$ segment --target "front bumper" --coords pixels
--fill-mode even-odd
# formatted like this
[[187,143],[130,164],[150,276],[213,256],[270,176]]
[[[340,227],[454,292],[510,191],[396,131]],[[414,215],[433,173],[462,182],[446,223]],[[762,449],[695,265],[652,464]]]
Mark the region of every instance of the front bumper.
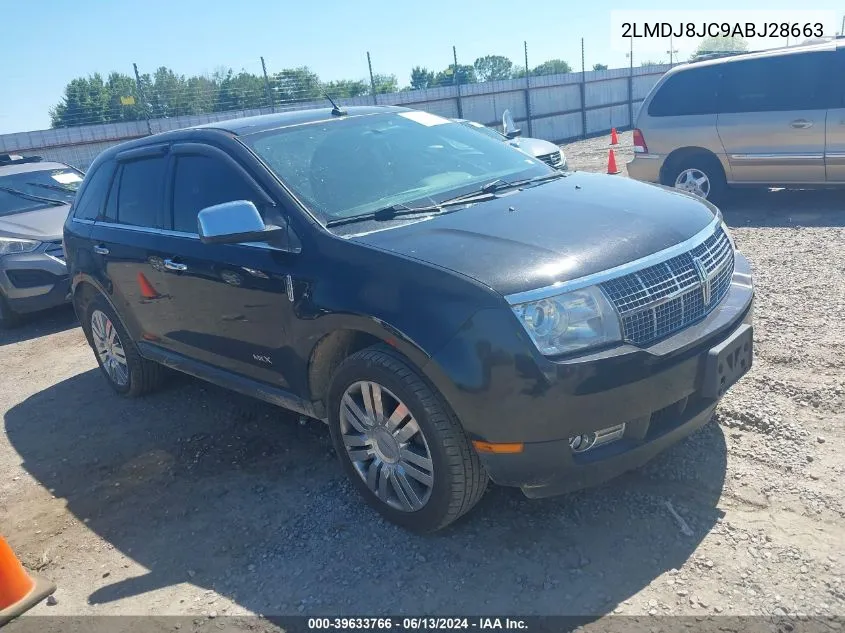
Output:
[[29,313],[63,304],[69,300],[70,285],[67,268],[59,244],[45,243],[35,252],[0,256],[0,291],[13,311],[17,313]]
[[[525,336],[505,334],[513,331],[513,322],[492,311],[477,314],[471,324],[434,358],[428,373],[455,411],[471,439],[492,443],[523,443],[523,452],[508,454],[479,454],[493,482],[522,488],[526,495],[539,498],[600,483],[639,465],[708,422],[720,396],[707,390],[708,353],[752,321],[753,292],[748,261],[738,252],[731,287],[721,304],[701,321],[645,349],[625,344],[603,351],[561,360],[552,360],[539,355]],[[569,438],[623,424],[627,425],[621,439],[577,454],[570,448]]]

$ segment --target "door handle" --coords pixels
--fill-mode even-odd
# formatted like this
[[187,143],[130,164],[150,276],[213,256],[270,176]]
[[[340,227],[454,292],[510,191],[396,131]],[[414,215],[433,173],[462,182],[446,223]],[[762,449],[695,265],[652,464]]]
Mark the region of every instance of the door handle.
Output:
[[187,271],[188,267],[184,264],[176,262],[170,259],[164,259],[164,265],[165,269],[173,271],[182,272]]
[[93,248],[94,253],[101,255],[108,255],[110,251],[109,250],[109,249],[102,245],[95,245]]
[[791,127],[798,129],[805,129],[809,128],[813,126],[813,122],[805,119],[797,119],[790,123]]

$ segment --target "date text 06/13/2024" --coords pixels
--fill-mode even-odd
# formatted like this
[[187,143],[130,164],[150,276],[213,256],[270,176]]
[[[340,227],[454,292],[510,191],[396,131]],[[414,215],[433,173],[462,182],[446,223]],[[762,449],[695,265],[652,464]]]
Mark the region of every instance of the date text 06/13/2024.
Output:
[[473,618],[457,617],[453,618],[431,617],[377,618],[356,617],[324,618],[308,618],[308,630],[339,630],[412,631],[481,630],[528,630],[525,620],[516,618],[498,617],[481,617]]
[[765,22],[761,23],[749,22],[703,22],[699,23],[691,22],[622,22],[622,38],[654,38],[683,37],[696,38],[715,37],[768,38],[820,38],[824,36],[824,25],[820,22]]

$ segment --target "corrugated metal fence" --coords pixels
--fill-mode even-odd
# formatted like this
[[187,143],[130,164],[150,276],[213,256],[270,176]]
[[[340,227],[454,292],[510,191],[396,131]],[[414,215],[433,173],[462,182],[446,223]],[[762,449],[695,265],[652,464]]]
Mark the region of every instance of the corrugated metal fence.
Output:
[[[401,105],[449,117],[467,118],[490,126],[501,127],[501,115],[508,108],[525,135],[557,142],[562,142],[631,126],[641,102],[660,77],[669,69],[670,65],[660,65],[542,76],[426,89],[341,99],[343,105]],[[169,118],[74,127],[0,135],[0,153],[38,154],[49,160],[57,160],[85,170],[102,150],[116,143],[154,133],[205,123],[293,109],[326,107],[326,101],[299,102],[289,108],[265,108]]]

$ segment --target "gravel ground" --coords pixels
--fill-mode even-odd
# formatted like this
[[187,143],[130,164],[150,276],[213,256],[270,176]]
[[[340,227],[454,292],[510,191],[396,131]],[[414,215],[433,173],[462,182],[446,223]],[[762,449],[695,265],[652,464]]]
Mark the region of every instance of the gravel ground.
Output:
[[[166,390],[142,400],[126,401],[111,393],[70,311],[58,310],[0,337],[2,435],[0,439],[0,527],[26,566],[56,581],[55,604],[41,603],[32,615],[147,614],[193,616],[194,629],[225,615],[530,614],[609,615],[845,615],[845,381],[845,211],[841,193],[778,191],[736,194],[722,207],[739,245],[752,262],[757,290],[754,367],[724,400],[710,424],[645,467],[600,488],[546,500],[528,501],[518,491],[491,487],[479,506],[458,524],[432,537],[416,537],[380,520],[358,500],[333,456],[327,430],[270,406],[186,377],[174,377]],[[565,146],[573,168],[604,171],[608,149],[606,137]],[[622,165],[632,156],[630,134],[623,134],[616,156]],[[231,630],[252,630],[256,621],[227,620]]]

